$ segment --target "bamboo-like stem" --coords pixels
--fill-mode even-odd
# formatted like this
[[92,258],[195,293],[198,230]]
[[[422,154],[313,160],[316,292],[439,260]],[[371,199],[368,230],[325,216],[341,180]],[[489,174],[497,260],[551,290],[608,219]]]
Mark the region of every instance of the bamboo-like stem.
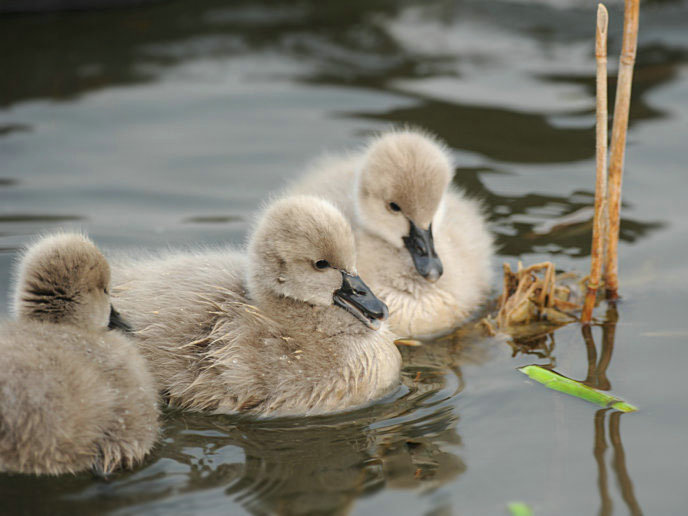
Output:
[[588,288],[582,313],[581,321],[584,325],[590,323],[598,289],[600,285],[604,255],[604,241],[607,222],[607,139],[608,113],[607,88],[607,48],[608,14],[606,7],[599,3],[597,13],[595,55],[596,55],[596,176],[595,200],[591,257],[591,268],[587,286]]
[[630,101],[633,70],[636,55],[639,13],[639,0],[625,0],[624,21],[622,48],[619,64],[610,154],[608,206],[609,218],[607,249],[605,264],[605,279],[607,298],[612,299],[618,298],[618,243],[620,224],[620,209],[621,189]]

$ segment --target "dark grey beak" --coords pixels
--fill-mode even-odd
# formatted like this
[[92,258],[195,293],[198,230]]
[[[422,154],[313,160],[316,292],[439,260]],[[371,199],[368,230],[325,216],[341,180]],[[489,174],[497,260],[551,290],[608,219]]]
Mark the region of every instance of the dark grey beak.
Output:
[[342,287],[335,292],[333,297],[334,304],[348,311],[370,328],[376,330],[380,328],[381,322],[387,319],[389,313],[386,304],[377,298],[359,276],[353,276],[341,270],[343,280]]
[[110,329],[117,329],[128,333],[134,330],[122,319],[120,314],[116,311],[111,304],[110,317],[108,327]]
[[429,226],[428,230],[424,230],[417,227],[414,222],[409,220],[410,224],[410,228],[409,235],[403,238],[406,247],[412,257],[415,267],[419,274],[429,281],[433,282],[437,281],[443,272],[443,268],[442,263],[435,251],[432,232],[432,225]]

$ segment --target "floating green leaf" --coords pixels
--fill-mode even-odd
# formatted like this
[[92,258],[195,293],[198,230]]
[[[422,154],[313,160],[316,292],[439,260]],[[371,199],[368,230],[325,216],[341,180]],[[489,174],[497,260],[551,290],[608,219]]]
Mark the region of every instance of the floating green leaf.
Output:
[[512,516],[533,516],[533,512],[527,504],[520,502],[512,502],[508,504],[508,508]]
[[637,408],[608,393],[602,392],[571,379],[563,376],[551,370],[535,365],[524,366],[518,369],[532,379],[542,384],[551,389],[559,391],[591,402],[604,407],[610,407],[623,412],[635,412]]

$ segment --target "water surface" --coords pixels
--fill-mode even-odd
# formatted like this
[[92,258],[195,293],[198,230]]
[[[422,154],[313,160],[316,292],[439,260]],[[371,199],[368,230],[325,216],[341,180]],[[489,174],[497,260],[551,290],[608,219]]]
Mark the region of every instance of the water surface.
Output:
[[[457,164],[455,182],[487,203],[500,246],[494,285],[497,292],[501,262],[554,260],[559,269],[584,271],[588,265],[594,173],[594,1],[522,0],[296,2],[203,0],[162,2],[140,7],[99,11],[0,16],[0,313],[6,313],[11,266],[18,249],[36,235],[60,227],[84,228],[103,247],[122,248],[242,243],[256,206],[301,173],[308,160],[324,151],[359,146],[368,135],[394,124],[415,124],[435,132],[449,143]],[[688,358],[688,325],[683,314],[688,287],[685,146],[688,116],[688,3],[684,1],[644,1],[628,145],[621,232],[621,303],[616,314],[603,304],[596,313],[600,323],[588,335],[575,323],[520,349],[499,341],[460,335],[405,351],[404,387],[393,396],[356,412],[329,417],[263,422],[167,411],[162,442],[140,468],[102,481],[87,474],[53,479],[0,475],[0,514],[239,514],[505,514],[508,501],[527,501],[538,514],[685,514],[688,411],[683,377]],[[638,413],[621,415],[545,389],[515,371],[529,363],[552,364],[562,373],[616,393],[641,408]],[[611,2],[610,56],[618,55],[621,25],[620,2]],[[615,59],[610,59],[610,92],[614,88]]]

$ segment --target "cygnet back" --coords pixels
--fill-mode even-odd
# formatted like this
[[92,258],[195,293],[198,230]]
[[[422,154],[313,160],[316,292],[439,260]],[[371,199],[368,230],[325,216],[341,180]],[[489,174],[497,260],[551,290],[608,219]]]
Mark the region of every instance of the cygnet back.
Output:
[[44,238],[28,249],[19,264],[14,307],[18,320],[0,324],[0,350],[3,360],[0,379],[0,471],[39,474],[75,473],[89,468],[104,475],[119,467],[131,467],[142,460],[155,443],[159,431],[156,387],[143,359],[127,337],[119,331],[107,329],[112,320],[117,321],[117,313],[111,308],[108,293],[110,278],[109,266],[100,251],[82,234],[59,234]]

